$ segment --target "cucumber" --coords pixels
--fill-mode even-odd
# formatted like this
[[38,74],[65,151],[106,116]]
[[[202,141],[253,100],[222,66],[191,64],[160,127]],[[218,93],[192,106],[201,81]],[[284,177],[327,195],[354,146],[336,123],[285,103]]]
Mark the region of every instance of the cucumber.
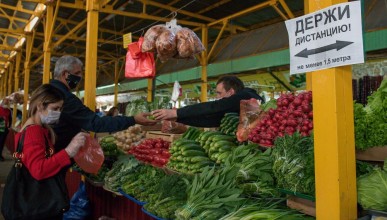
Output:
[[212,141],[216,142],[219,141],[224,140],[233,142],[235,141],[235,137],[227,135],[215,135],[217,136],[213,136]]
[[182,136],[183,139],[191,139],[189,138],[191,133],[193,132],[192,127],[189,127],[185,133],[184,131],[184,134]]
[[203,137],[202,135],[201,140],[207,140],[210,136],[218,134],[223,134],[221,132],[213,131],[206,131],[208,132],[204,132]]
[[176,147],[178,147],[182,145],[185,145],[189,143],[197,143],[196,141],[192,140],[185,139],[181,138],[183,139],[179,139],[173,142],[172,145]]
[[227,114],[226,112],[224,116],[226,117],[229,116],[238,116],[239,118],[239,114],[236,112],[228,112]]
[[232,147],[228,145],[224,145],[224,146],[218,148],[218,151],[221,152],[231,151],[233,147]]
[[176,157],[176,161],[182,162],[184,157],[182,155],[178,155],[180,156]]
[[211,161],[205,161],[203,162],[199,162],[195,164],[191,164],[190,167],[192,169],[200,169],[206,166],[209,166],[215,164]]
[[182,151],[193,150],[199,150],[203,151],[203,150],[198,143],[191,143],[184,145],[180,147],[180,151],[184,152]]
[[216,152],[212,154],[211,157],[212,160],[217,161],[220,154],[219,152]]
[[225,140],[221,140],[216,142],[215,142],[214,146],[216,146],[218,148],[223,147],[221,146],[227,145],[231,147],[236,147],[236,144],[234,142]]
[[206,156],[206,153],[202,151],[194,150],[190,150],[182,152],[182,155],[185,156]]
[[190,160],[192,164],[203,161],[210,161],[208,157],[204,156],[193,156],[195,157],[191,157]]
[[229,151],[225,151],[227,152],[222,152],[218,157],[217,159],[221,161],[224,161],[230,156],[231,152]]

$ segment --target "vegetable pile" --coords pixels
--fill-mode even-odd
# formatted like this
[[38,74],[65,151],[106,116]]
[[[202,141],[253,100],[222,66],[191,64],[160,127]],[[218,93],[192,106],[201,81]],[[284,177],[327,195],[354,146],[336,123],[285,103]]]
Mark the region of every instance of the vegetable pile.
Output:
[[115,142],[115,138],[113,136],[109,135],[104,137],[99,141],[99,142],[105,156],[111,156],[115,157],[120,155],[123,154],[123,153],[119,151]]
[[146,133],[141,130],[141,127],[137,126],[132,126],[127,129],[113,134],[113,138],[114,136],[116,140],[115,142],[119,149],[120,149],[125,152],[129,150],[131,146],[132,145],[137,142],[144,138],[145,134]]
[[118,190],[121,186],[122,184],[126,182],[126,180],[131,173],[135,171],[134,170],[139,164],[137,160],[130,155],[124,155],[119,158],[113,165],[111,169],[107,172],[104,178],[104,187],[111,191],[118,192]]
[[181,175],[166,175],[160,179],[156,187],[156,193],[158,195],[156,200],[146,201],[149,202],[143,206],[147,211],[152,213],[155,215],[164,219],[175,219],[174,212],[185,204],[187,196],[186,193],[188,177],[184,177]]
[[172,143],[172,145],[170,149],[171,157],[168,164],[168,167],[174,170],[184,173],[192,174],[193,173],[201,172],[204,167],[210,166],[214,164],[208,157],[204,150],[200,145],[199,142],[182,138]]
[[212,160],[219,164],[225,162],[225,161],[231,153],[231,150],[237,146],[235,143],[236,140],[234,136],[225,135],[217,132],[203,132],[201,136],[198,137],[198,139],[211,160]]
[[384,169],[376,168],[371,172],[362,176],[357,179],[358,198],[358,202],[362,205],[362,207],[366,209],[370,209],[382,211],[387,211],[387,158],[384,163]]
[[313,128],[312,93],[309,91],[301,93],[296,96],[292,94],[285,94],[280,96],[277,101],[277,109],[269,109],[267,113],[252,131],[249,135],[249,140],[255,143],[258,143],[263,146],[272,146],[276,137],[282,137],[286,134],[291,135],[295,132],[300,132],[302,136],[307,136],[311,134]]
[[275,141],[275,146],[273,149],[273,171],[277,181],[278,187],[305,194],[314,196],[315,190],[314,161],[313,136],[303,136],[296,132],[291,135],[286,135],[283,137],[278,137]]
[[275,183],[274,176],[272,168],[273,164],[273,160],[271,154],[273,149],[268,149],[263,153],[257,148],[257,144],[240,145],[239,147],[233,149],[232,153],[226,161],[225,166],[232,167],[236,167],[238,170],[236,177],[237,184],[239,188],[243,190],[243,194],[248,196],[271,197],[278,197],[278,190],[273,187]]
[[364,109],[361,104],[355,103],[354,108],[355,137],[355,145],[357,149],[364,150],[372,147],[379,146],[386,146],[387,144],[387,126],[387,81],[385,78],[382,82],[378,90],[368,97],[368,103]]
[[206,169],[200,174],[195,174],[193,181],[189,185],[187,189],[187,201],[184,206],[176,210],[175,215],[180,220],[197,219],[216,220],[233,210],[241,206],[245,199],[241,197],[242,191],[236,187],[235,183],[236,169],[222,169],[216,172],[214,167],[210,169]]
[[197,128],[193,127],[189,127],[186,132],[182,135],[182,138],[190,140],[196,140],[202,132],[202,131]]
[[169,151],[170,143],[160,138],[156,139],[146,139],[139,144],[139,145],[131,147],[131,149],[127,152],[130,154],[134,155],[137,159],[146,163],[149,163],[153,165],[158,167],[162,167],[166,165],[168,162],[170,155]]
[[236,113],[226,113],[224,117],[222,118],[219,130],[223,133],[229,135],[235,135],[236,133],[239,122],[239,115]]
[[157,200],[158,197],[157,192],[159,182],[161,178],[165,176],[165,173],[161,169],[157,169],[154,167],[147,165],[138,166],[132,174],[128,176],[125,182],[122,186],[122,189],[125,193],[134,197],[138,200],[143,202],[147,202]]
[[278,207],[272,208],[268,205],[264,206],[258,206],[255,204],[251,204],[253,205],[247,205],[240,208],[234,212],[230,213],[227,215],[221,218],[220,220],[241,220],[241,219],[245,220],[260,219],[290,220],[294,220],[315,219],[311,217],[307,217],[304,215],[296,212],[296,211],[284,208],[285,207]]

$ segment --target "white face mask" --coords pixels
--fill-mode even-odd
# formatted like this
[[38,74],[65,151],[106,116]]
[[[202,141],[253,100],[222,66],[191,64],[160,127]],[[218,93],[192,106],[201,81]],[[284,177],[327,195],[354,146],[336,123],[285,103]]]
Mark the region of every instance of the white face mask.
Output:
[[40,115],[41,121],[44,124],[54,124],[59,120],[61,113],[62,112],[58,111],[48,110],[48,114],[46,115]]

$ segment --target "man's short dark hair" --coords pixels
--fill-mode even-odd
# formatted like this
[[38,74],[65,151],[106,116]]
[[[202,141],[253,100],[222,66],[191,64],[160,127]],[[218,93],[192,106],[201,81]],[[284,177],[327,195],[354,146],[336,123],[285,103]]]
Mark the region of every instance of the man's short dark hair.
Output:
[[238,92],[244,89],[245,88],[243,83],[238,77],[234,76],[223,76],[217,81],[217,85],[221,83],[223,83],[224,88],[227,92],[228,91],[232,88],[236,92]]

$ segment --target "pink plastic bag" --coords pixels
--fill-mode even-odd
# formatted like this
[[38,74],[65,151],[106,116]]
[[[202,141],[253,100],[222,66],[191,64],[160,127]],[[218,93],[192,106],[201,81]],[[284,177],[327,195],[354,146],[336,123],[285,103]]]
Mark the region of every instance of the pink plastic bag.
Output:
[[102,165],[104,161],[104,154],[102,149],[97,140],[93,138],[88,136],[87,138],[86,136],[85,146],[81,148],[74,158],[75,161],[82,170],[88,173],[97,174]]

